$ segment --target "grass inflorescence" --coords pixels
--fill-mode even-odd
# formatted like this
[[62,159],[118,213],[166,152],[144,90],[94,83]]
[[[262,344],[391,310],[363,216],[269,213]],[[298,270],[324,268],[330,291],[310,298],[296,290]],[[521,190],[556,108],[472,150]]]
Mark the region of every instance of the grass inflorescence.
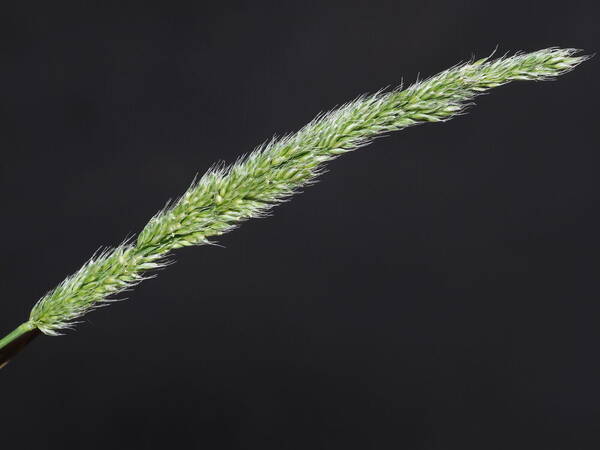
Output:
[[166,265],[168,253],[181,247],[208,244],[216,237],[231,230],[247,219],[264,216],[276,205],[292,196],[298,189],[315,181],[322,172],[325,164],[343,154],[367,145],[377,136],[427,122],[443,122],[463,113],[477,95],[515,80],[548,80],[571,70],[587,58],[572,49],[552,48],[495,59],[487,58],[458,65],[408,87],[362,96],[332,111],[321,114],[297,132],[267,142],[230,166],[212,168],[190,186],[178,200],[155,215],[134,240],[96,254],[78,271],[66,279],[37,302],[32,310],[28,321],[0,342],[0,349],[22,330],[38,329],[48,335],[56,335],[70,327],[82,316],[144,279],[149,272]]

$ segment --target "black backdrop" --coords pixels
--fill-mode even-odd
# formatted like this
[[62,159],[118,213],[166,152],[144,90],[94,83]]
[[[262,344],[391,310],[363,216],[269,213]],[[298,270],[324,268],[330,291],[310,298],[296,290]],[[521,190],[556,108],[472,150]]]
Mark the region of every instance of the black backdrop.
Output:
[[[322,181],[279,208],[270,219],[250,222],[219,240],[223,246],[186,249],[176,253],[177,263],[128,294],[129,300],[90,315],[77,331],[60,338],[41,337],[0,373],[1,448],[46,449],[116,448],[331,449],[599,449],[600,392],[598,267],[600,214],[598,135],[598,57],[556,82],[513,84],[480,98],[468,116],[400,132],[334,162]],[[34,2],[4,2],[0,19],[0,128],[2,207],[2,234],[0,331],[7,332],[23,321],[34,301],[81,265],[99,246],[116,244],[140,229],[151,215],[216,160],[232,161],[275,133],[294,131],[318,113],[363,93],[432,74],[469,57],[554,46],[579,47],[590,53],[599,50],[598,7],[592,2],[314,2],[180,3]]]

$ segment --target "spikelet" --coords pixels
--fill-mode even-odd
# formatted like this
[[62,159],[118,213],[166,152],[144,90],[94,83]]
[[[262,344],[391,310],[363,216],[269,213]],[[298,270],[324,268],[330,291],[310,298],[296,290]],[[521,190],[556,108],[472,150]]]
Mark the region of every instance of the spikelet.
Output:
[[292,196],[298,189],[311,183],[321,174],[326,163],[347,152],[363,147],[377,137],[393,131],[428,122],[443,122],[463,113],[475,97],[490,89],[515,80],[547,80],[568,72],[585,60],[586,56],[576,56],[577,50],[551,48],[534,52],[491,60],[487,58],[458,65],[428,79],[420,81],[403,90],[399,89],[362,96],[332,111],[318,116],[296,133],[269,141],[229,167],[214,167],[197,181],[171,206],[161,211],[151,219],[134,242],[126,243],[96,255],[79,270],[38,301],[31,312],[28,327],[36,327],[45,334],[55,335],[68,328],[79,318],[142,280],[146,272],[164,266],[167,253],[177,248],[211,243],[211,239],[229,231],[247,219],[265,216],[276,205]]

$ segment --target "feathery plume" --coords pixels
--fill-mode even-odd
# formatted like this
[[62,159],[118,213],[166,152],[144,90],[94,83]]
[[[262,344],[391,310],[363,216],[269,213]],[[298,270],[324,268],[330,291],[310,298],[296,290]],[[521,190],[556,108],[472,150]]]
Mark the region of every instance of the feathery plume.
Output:
[[273,207],[292,196],[300,187],[310,184],[321,174],[326,163],[345,153],[367,145],[377,136],[427,122],[443,122],[463,113],[475,97],[493,88],[515,80],[547,80],[568,72],[586,59],[573,49],[548,48],[543,50],[496,59],[485,58],[455,66],[428,79],[420,81],[403,90],[399,89],[362,96],[334,110],[318,116],[296,133],[269,141],[228,167],[214,167],[192,185],[175,203],[156,214],[143,229],[136,240],[96,254],[78,271],[66,279],[34,305],[28,321],[0,342],[0,349],[12,340],[19,329],[26,331],[37,329],[48,335],[56,335],[73,325],[75,321],[91,310],[111,301],[114,296],[142,281],[147,273],[167,264],[166,255],[177,248],[211,243],[211,239],[229,231],[247,219],[265,216]]

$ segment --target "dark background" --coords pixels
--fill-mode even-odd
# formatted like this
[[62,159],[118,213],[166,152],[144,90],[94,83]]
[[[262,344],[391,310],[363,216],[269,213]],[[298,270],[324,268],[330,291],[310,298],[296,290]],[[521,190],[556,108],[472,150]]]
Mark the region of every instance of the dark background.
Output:
[[[556,82],[513,84],[480,98],[468,116],[400,132],[334,162],[320,183],[276,210],[273,218],[251,221],[218,241],[225,246],[186,249],[176,253],[177,263],[129,294],[129,300],[89,315],[77,331],[60,338],[40,337],[0,373],[1,447],[26,449],[165,448],[255,449],[600,449],[599,270],[600,195],[598,141],[598,56]],[[218,159],[230,162],[274,134],[296,130],[316,114],[363,93],[433,74],[469,57],[554,46],[575,47],[597,53],[600,42],[597,2],[404,2],[182,3],[32,2],[3,2],[0,18],[0,128],[2,208],[1,308],[0,331],[7,332],[25,320],[32,303],[81,265],[100,246],[113,245],[141,229],[149,217]]]

